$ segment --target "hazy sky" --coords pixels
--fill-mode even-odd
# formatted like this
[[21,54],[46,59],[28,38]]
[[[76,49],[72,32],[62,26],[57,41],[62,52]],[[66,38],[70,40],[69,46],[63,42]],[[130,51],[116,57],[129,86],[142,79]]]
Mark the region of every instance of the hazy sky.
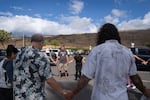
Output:
[[34,33],[41,33],[51,35],[65,34],[90,33],[97,32],[98,28],[103,24],[107,22],[113,23],[117,26],[119,30],[140,29],[145,29],[150,28],[150,0],[0,0],[0,28],[13,33],[13,34],[17,35],[21,34],[30,35]]

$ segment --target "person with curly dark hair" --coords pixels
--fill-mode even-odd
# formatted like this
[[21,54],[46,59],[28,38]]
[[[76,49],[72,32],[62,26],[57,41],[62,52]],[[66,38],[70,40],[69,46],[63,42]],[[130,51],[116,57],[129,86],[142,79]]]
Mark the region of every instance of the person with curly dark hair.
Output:
[[114,24],[108,23],[107,23],[102,26],[98,32],[97,45],[97,46],[93,48],[88,56],[84,65],[83,64],[82,72],[83,74],[80,79],[78,83],[76,88],[70,93],[68,94],[68,98],[71,98],[87,85],[90,80],[94,78],[94,83],[91,98],[91,100],[128,100],[127,90],[126,86],[128,78],[129,75],[132,81],[135,85],[145,96],[150,97],[150,92],[143,84],[137,72],[134,55],[132,53],[129,49],[121,44],[121,40],[117,29]]

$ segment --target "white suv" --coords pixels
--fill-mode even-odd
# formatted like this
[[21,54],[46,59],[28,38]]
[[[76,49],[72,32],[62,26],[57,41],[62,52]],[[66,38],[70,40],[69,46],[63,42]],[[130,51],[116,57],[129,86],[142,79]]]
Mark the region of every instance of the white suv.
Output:
[[60,50],[58,49],[50,49],[50,52],[54,52],[57,56]]

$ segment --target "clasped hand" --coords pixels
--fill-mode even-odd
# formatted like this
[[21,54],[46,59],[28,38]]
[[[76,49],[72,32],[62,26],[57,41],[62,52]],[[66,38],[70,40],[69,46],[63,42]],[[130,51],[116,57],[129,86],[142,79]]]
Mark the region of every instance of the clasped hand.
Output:
[[64,88],[62,95],[64,96],[65,100],[72,100],[72,99],[74,95],[74,93],[70,90],[65,90]]

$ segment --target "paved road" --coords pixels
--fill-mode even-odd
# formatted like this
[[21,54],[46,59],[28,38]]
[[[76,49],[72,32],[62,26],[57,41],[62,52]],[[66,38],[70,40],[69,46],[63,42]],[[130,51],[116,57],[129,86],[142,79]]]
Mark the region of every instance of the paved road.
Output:
[[139,74],[141,78],[144,83],[145,86],[149,88],[150,88],[150,71],[138,71]]
[[[52,67],[52,71],[55,79],[61,84],[61,86],[67,89],[73,89],[76,85],[77,81],[74,80],[74,76],[75,70],[74,65],[76,64],[72,63],[70,64],[69,65],[69,77],[66,79],[65,77],[61,78],[58,77],[58,72],[57,67]],[[94,81],[90,81],[88,85],[89,86],[85,86],[87,87],[85,88],[76,96],[75,97],[73,100],[90,100],[91,91],[93,82]],[[46,84],[45,93],[46,91],[46,96],[47,100],[64,100],[62,96],[60,95],[50,87]],[[150,72],[140,71],[138,72],[142,79],[142,82],[143,80],[145,86],[149,88],[150,88]],[[140,100],[141,94],[136,88],[136,90],[128,89],[129,100]]]

